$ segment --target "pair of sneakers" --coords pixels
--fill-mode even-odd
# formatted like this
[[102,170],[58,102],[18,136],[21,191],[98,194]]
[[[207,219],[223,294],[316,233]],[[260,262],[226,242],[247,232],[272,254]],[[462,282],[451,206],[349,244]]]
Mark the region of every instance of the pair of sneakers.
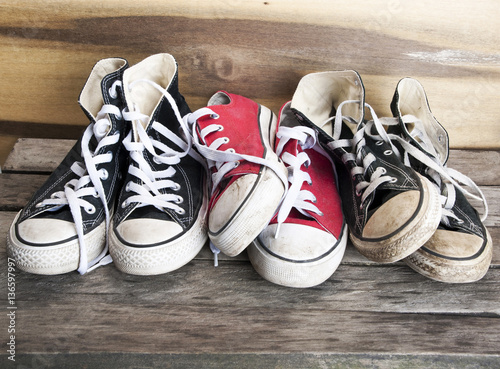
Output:
[[[301,79],[292,101],[292,109],[301,123],[316,130],[321,144],[337,163],[340,192],[352,242],[358,251],[369,259],[379,262],[392,262],[403,259],[414,269],[426,276],[444,282],[471,282],[482,278],[490,266],[492,250],[491,239],[477,212],[467,200],[466,196],[478,198],[486,205],[484,197],[478,187],[467,177],[446,167],[449,150],[446,131],[431,114],[424,90],[418,82],[409,78],[401,80],[396,89],[392,104],[393,118],[379,118],[365,100],[364,86],[358,73],[354,71],[312,73]],[[365,108],[370,110],[372,119],[365,120]]]
[[176,60],[169,54],[152,55],[130,68],[126,60],[118,58],[103,59],[94,66],[79,98],[79,102],[90,122],[83,135],[48,179],[16,217],[8,234],[8,252],[15,260],[19,269],[38,274],[59,274],[77,270],[82,274],[113,260],[117,268],[125,272],[140,275],[166,273],[187,263],[199,252],[207,239],[205,221],[208,198],[207,171],[203,160],[193,149],[190,133],[183,117],[191,112],[178,88],[178,70]]
[[332,160],[318,143],[316,130],[301,126],[292,111],[290,101],[283,106],[278,117],[269,109],[247,98],[220,90],[209,101],[207,106],[188,116],[187,120],[193,131],[194,143],[198,150],[207,160],[212,178],[212,191],[208,214],[208,233],[215,252],[221,251],[230,256],[235,256],[247,249],[249,258],[257,272],[270,282],[291,287],[310,287],[321,283],[330,277],[339,265],[344,253],[347,240],[348,231],[342,215],[341,202],[336,186],[336,173]]

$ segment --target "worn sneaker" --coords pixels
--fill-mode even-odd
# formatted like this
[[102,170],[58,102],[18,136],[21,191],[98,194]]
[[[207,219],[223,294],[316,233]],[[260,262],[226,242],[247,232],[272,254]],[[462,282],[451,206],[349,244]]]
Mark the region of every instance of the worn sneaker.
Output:
[[276,142],[276,153],[286,165],[288,172],[289,188],[276,216],[251,244],[247,250],[250,261],[258,273],[266,279],[274,283],[290,287],[312,287],[325,281],[334,273],[341,261],[344,254],[348,236],[348,228],[343,219],[340,197],[337,190],[335,169],[330,158],[317,142],[316,132],[312,128],[300,126],[291,110],[289,102],[283,106],[279,116],[279,125]]
[[82,136],[40,189],[33,196],[23,210],[19,212],[10,229],[7,242],[9,255],[14,258],[19,269],[36,274],[61,274],[76,270],[82,274],[97,266],[112,261],[108,258],[104,259],[107,252],[107,232],[115,198],[120,186],[127,156],[121,142],[126,133],[126,125],[121,113],[123,106],[121,94],[123,72],[128,66],[124,59],[111,58],[99,61],[92,70],[79,98],[79,102],[90,123]]
[[[404,258],[420,248],[434,233],[439,223],[441,212],[438,193],[429,181],[404,165],[397,150],[392,143],[372,108],[364,100],[364,89],[360,76],[354,71],[311,73],[302,78],[293,97],[291,107],[301,124],[314,128],[318,133],[319,142],[329,153],[337,164],[340,194],[343,202],[344,215],[349,226],[351,240],[358,251],[369,259],[380,262],[393,262]],[[364,111],[365,107],[370,109],[373,120],[364,122]]]
[[213,244],[228,256],[235,256],[243,251],[267,225],[273,216],[284,194],[287,183],[286,169],[273,150],[277,122],[276,117],[269,109],[247,98],[219,90],[210,100],[206,108],[200,109],[188,117],[188,121],[192,126],[195,145],[208,162],[212,175],[212,193],[209,206],[208,233]]
[[[404,145],[408,164],[430,180],[441,194],[442,214],[440,225],[428,242],[404,260],[412,268],[423,275],[438,281],[454,283],[474,282],[482,278],[488,270],[492,257],[492,241],[489,233],[482,222],[487,217],[487,203],[480,189],[466,176],[446,166],[449,153],[449,142],[447,133],[431,112],[424,89],[418,81],[410,78],[404,78],[398,83],[391,106],[394,116],[398,118],[398,125],[396,130],[404,140],[409,142],[413,146]],[[466,197],[478,199],[484,204],[484,214],[482,219],[476,210],[468,201]]]
[[130,163],[110,232],[110,252],[117,268],[123,272],[139,275],[150,275],[164,273],[177,269],[192,260],[207,241],[205,221],[208,200],[207,191],[207,174],[201,157],[193,149],[190,133],[182,117],[191,111],[178,89],[178,72],[176,60],[170,54],[156,54],[127,69],[123,77],[124,92],[127,106],[124,112],[125,119],[132,122],[132,131],[123,142],[130,155]]

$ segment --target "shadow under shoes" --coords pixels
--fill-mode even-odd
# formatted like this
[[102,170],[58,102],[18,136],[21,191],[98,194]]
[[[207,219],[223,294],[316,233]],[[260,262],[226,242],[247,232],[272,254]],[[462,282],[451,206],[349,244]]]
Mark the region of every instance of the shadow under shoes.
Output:
[[150,275],[164,273],[177,269],[192,260],[207,241],[205,219],[208,200],[207,193],[207,175],[203,159],[193,150],[191,136],[182,117],[191,112],[178,88],[178,72],[176,60],[170,54],[156,54],[127,69],[123,78],[124,90],[127,108],[123,116],[132,123],[132,131],[123,142],[130,155],[130,163],[110,232],[110,251],[117,269],[127,273],[141,275]]
[[[438,228],[431,238],[420,248],[404,260],[412,268],[423,275],[435,280],[452,283],[474,282],[482,278],[488,270],[492,257],[492,238],[483,223],[487,216],[487,202],[481,191],[470,178],[446,166],[449,154],[449,145],[447,132],[432,114],[422,85],[413,78],[404,78],[398,83],[391,106],[394,115],[397,119],[397,124],[389,127],[388,131],[403,139],[403,142],[399,141],[406,153],[406,163],[428,178],[439,192],[442,206],[442,217]],[[481,218],[477,211],[470,203],[468,198],[478,200],[484,207],[484,214]],[[405,140],[411,145],[405,145]]]
[[[438,192],[426,178],[404,165],[399,153],[387,135],[381,122],[369,105],[365,103],[364,89],[360,76],[354,71],[340,71],[308,74],[301,79],[292,100],[291,108],[301,123],[318,131],[319,142],[337,164],[338,179],[344,214],[350,230],[350,237],[357,250],[369,259],[379,262],[392,262],[403,259],[417,250],[433,235],[440,221],[441,211]],[[370,109],[373,120],[366,122],[363,117],[365,108]]]
[[77,270],[82,274],[97,266],[112,261],[108,258],[104,258],[108,250],[107,243],[107,233],[116,195],[120,188],[127,155],[122,145],[122,139],[126,134],[127,126],[122,117],[123,102],[121,94],[123,72],[129,66],[124,59],[110,58],[99,61],[94,67],[79,97],[79,102],[90,123],[84,133],[60,164],[17,216],[10,229],[7,242],[9,255],[14,258],[19,269],[36,274],[59,274]]

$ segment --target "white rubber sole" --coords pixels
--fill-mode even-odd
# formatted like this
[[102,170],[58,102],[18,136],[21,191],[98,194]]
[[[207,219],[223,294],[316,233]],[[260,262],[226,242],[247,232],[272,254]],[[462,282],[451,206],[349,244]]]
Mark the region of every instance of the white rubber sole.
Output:
[[[285,190],[283,183],[276,174],[270,169],[265,167],[257,178],[257,182],[255,182],[251,191],[239,208],[234,210],[228,220],[220,229],[214,230],[210,229],[210,223],[208,233],[213,244],[225,254],[231,257],[238,255],[253,241],[268,224],[274,215],[280,203]],[[277,117],[267,108],[261,105],[261,113],[259,118],[259,122],[268,159],[274,160],[279,164],[279,160],[271,146],[270,137],[274,137],[277,125]],[[219,216],[213,207],[210,218]],[[283,173],[286,177],[287,170],[283,164]],[[228,188],[224,191],[232,191],[232,188]],[[237,191],[240,189],[233,189]]]
[[122,272],[135,275],[154,275],[167,273],[175,270],[183,266],[192,260],[200,251],[205,244],[208,238],[206,228],[206,218],[207,200],[205,199],[203,205],[198,214],[198,218],[192,228],[182,236],[170,242],[151,247],[133,247],[123,244],[117,237],[113,231],[110,231],[110,237],[109,250],[115,265]]
[[428,253],[422,248],[413,253],[404,260],[406,264],[414,270],[426,277],[437,281],[449,283],[469,283],[477,281],[484,277],[488,270],[492,259],[492,238],[486,229],[487,243],[482,253],[478,257],[471,260],[453,260],[447,259]]
[[[19,211],[10,228],[7,240],[7,249],[8,253],[16,262],[16,267],[24,271],[35,274],[48,275],[54,275],[67,273],[78,270],[80,257],[80,247],[78,238],[73,239],[65,243],[48,246],[35,246],[25,244],[17,238],[15,231],[15,224],[20,214]],[[87,249],[87,260],[90,261],[96,258],[103,250],[105,246],[105,222],[104,222],[84,237],[85,244]]]
[[247,250],[249,258],[255,270],[265,279],[273,283],[287,287],[300,288],[306,288],[318,285],[326,281],[336,270],[340,264],[345,252],[348,236],[348,226],[345,227],[338,245],[332,252],[317,260],[311,261],[295,262],[287,260],[281,259],[271,254],[263,248],[258,239],[254,240]]
[[421,180],[422,186],[422,190],[424,191],[423,204],[420,211],[410,223],[403,229],[392,237],[378,241],[373,241],[356,238],[351,232],[350,237],[357,250],[364,256],[373,261],[385,263],[394,262],[405,258],[413,253],[426,243],[433,235],[440,223],[442,210],[438,190],[424,177],[418,174]]

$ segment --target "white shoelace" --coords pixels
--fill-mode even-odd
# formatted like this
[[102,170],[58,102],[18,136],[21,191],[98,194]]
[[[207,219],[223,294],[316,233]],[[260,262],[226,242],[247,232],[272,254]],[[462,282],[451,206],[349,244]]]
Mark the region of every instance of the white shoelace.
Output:
[[[180,190],[180,185],[171,179],[176,172],[173,166],[179,163],[184,156],[189,155],[203,164],[203,158],[192,149],[192,141],[189,130],[181,116],[175,101],[169,92],[151,80],[140,79],[135,81],[128,86],[131,91],[136,83],[147,83],[161,92],[168,100],[183,131],[186,141],[181,138],[162,124],[156,121],[150,123],[152,129],[178,146],[182,151],[177,151],[169,147],[160,141],[147,134],[142,122],[148,124],[150,117],[141,113],[136,105],[133,111],[123,110],[125,120],[134,122],[134,128],[138,138],[136,142],[132,139],[132,130],[123,141],[125,147],[130,153],[130,157],[138,166],[130,165],[128,171],[142,182],[140,184],[130,181],[126,186],[126,190],[135,193],[122,204],[123,208],[134,202],[137,207],[152,205],[161,211],[171,210],[182,216],[186,212],[178,205],[185,201],[182,197],[171,192]],[[144,149],[150,153],[155,163],[168,165],[166,170],[155,171],[143,156]]]
[[305,150],[313,148],[316,149],[316,134],[314,130],[310,128],[302,126],[288,127],[282,126],[278,129],[277,136],[280,140],[275,152],[287,166],[289,187],[287,193],[280,206],[277,216],[277,226],[275,238],[277,238],[282,224],[288,216],[292,208],[296,208],[300,213],[307,217],[311,218],[310,211],[323,217],[323,213],[314,205],[316,198],[312,192],[308,190],[301,189],[304,182],[312,184],[311,176],[306,172],[301,170],[302,164],[307,167],[311,164],[311,160],[304,150],[296,155],[283,151],[284,146],[292,139],[297,140],[302,149]]
[[[219,150],[220,145],[229,143],[229,137],[220,137],[214,140],[210,146],[207,146],[205,139],[209,134],[223,130],[224,126],[214,123],[209,125],[201,130],[200,134],[202,143],[196,131],[196,124],[197,120],[204,116],[209,116],[215,120],[219,119],[219,115],[209,108],[205,107],[185,116],[184,118],[186,125],[190,126],[192,130],[193,143],[201,154],[207,161],[209,173],[214,168],[211,179],[212,187],[212,196],[221,181],[227,173],[239,166],[241,160],[243,160],[268,167],[275,172],[284,185],[285,191],[282,202],[286,195],[288,184],[287,178],[282,171],[282,167],[276,162],[259,157],[238,153],[232,148],[223,151]],[[216,246],[210,243],[210,248],[214,255],[214,266],[218,266],[218,255],[220,251]]]
[[[408,142],[399,136],[393,135],[389,135],[391,140],[394,140],[401,144],[405,151],[403,160],[405,165],[410,166],[409,154],[413,157],[428,167],[427,174],[432,180],[433,184],[437,187],[440,194],[442,209],[442,217],[441,222],[446,225],[450,224],[449,218],[455,218],[459,224],[464,222],[452,212],[452,208],[454,207],[456,199],[456,188],[466,196],[479,201],[483,204],[484,210],[481,221],[486,220],[488,213],[488,207],[485,196],[479,187],[467,176],[457,171],[442,164],[432,142],[425,131],[423,124],[419,119],[411,115],[402,116],[403,124],[413,123],[413,128],[409,134],[433,157],[430,157]],[[383,123],[387,125],[399,125],[397,118],[389,118]],[[446,189],[442,194],[441,188],[443,184]],[[464,186],[470,189],[472,192],[465,189]]]
[[201,108],[195,112],[186,116],[185,119],[188,125],[192,126],[193,143],[201,154],[207,159],[209,169],[216,168],[212,176],[212,195],[218,185],[227,173],[239,166],[241,160],[243,160],[268,167],[275,172],[284,185],[287,189],[288,181],[282,170],[281,165],[277,162],[263,158],[250,155],[237,153],[234,149],[231,148],[224,151],[219,150],[220,146],[229,142],[229,138],[225,137],[220,137],[213,141],[211,145],[207,147],[205,139],[210,134],[224,129],[224,127],[215,123],[209,125],[201,130],[200,134],[203,144],[196,133],[196,121],[204,116],[209,116],[215,120],[219,119],[219,115],[209,108]]
[[[345,164],[348,160],[356,164],[351,170],[351,174],[353,178],[357,175],[361,175],[365,179],[356,184],[356,195],[361,197],[361,209],[366,198],[371,194],[382,184],[388,182],[394,182],[396,178],[386,175],[386,169],[382,167],[375,168],[369,179],[366,180],[368,168],[376,159],[372,153],[369,153],[363,158],[361,149],[366,145],[365,134],[371,135],[372,128],[375,128],[378,134],[377,138],[380,143],[384,142],[390,145],[392,150],[386,154],[398,153],[397,149],[392,143],[389,137],[383,127],[381,120],[379,119],[371,106],[365,103],[365,107],[369,108],[374,119],[363,125],[362,122],[357,122],[351,117],[341,115],[342,107],[346,104],[355,103],[359,104],[360,100],[346,100],[339,105],[335,116],[324,122],[323,125],[330,121],[334,120],[333,136],[334,140],[327,145],[332,149],[342,148],[347,152],[341,157]],[[357,125],[357,131],[354,135],[353,139],[340,139],[343,120]]]
[[[103,148],[117,143],[119,139],[119,133],[110,136],[106,136],[112,125],[107,115],[112,114],[121,119],[122,114],[118,107],[105,103],[97,115],[95,123],[89,124],[82,137],[81,146],[81,151],[83,162],[74,162],[70,169],[80,177],[69,181],[64,185],[64,191],[59,191],[53,194],[50,199],[46,199],[36,206],[41,207],[48,205],[56,205],[57,207],[49,210],[55,211],[63,206],[68,205],[72,214],[78,237],[80,249],[80,258],[78,272],[82,275],[102,265],[108,264],[113,261],[110,256],[106,256],[108,249],[108,232],[110,221],[110,212],[107,204],[107,200],[102,183],[109,175],[106,170],[102,169],[98,171],[96,167],[100,164],[111,162],[114,154],[110,152],[96,155]],[[99,197],[103,205],[105,214],[106,240],[105,247],[98,257],[88,262],[87,257],[87,249],[84,238],[81,208],[89,214],[95,213],[96,209],[91,203],[82,198],[90,195]],[[94,135],[99,143],[92,153],[89,147],[89,143]],[[121,82],[116,80],[110,91],[116,91],[117,86],[121,86]]]

